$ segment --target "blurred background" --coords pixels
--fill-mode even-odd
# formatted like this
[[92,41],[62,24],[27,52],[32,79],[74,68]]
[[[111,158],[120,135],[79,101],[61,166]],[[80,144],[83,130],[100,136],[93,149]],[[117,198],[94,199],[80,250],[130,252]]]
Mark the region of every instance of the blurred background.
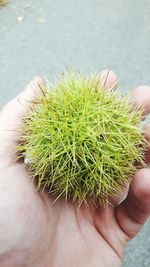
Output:
[[[88,74],[95,72],[99,72],[106,68],[110,68],[114,70],[120,79],[119,86],[123,91],[128,91],[138,85],[145,84],[150,84],[150,0],[125,1],[121,0],[33,0],[10,0],[6,7],[0,8],[0,107],[21,91],[30,80],[36,75],[42,76],[53,82],[65,68],[73,65],[76,69]],[[126,255],[123,267],[141,267],[150,266],[150,222],[148,222],[138,236],[130,242],[126,250]]]

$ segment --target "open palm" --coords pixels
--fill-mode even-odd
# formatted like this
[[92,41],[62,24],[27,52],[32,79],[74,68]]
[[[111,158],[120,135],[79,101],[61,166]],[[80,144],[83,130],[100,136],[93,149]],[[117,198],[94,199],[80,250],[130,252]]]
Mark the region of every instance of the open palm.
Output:
[[[66,203],[62,198],[53,203],[53,199],[45,192],[35,192],[34,186],[24,164],[15,160],[15,148],[20,134],[17,129],[21,127],[23,117],[27,109],[30,102],[36,100],[40,93],[39,84],[44,87],[44,83],[41,79],[37,77],[28,86],[23,93],[7,104],[1,112],[0,117],[0,266],[8,267],[99,267],[120,266],[122,262],[124,251],[127,241],[136,235],[149,216],[150,210],[150,169],[143,169],[138,172],[133,179],[126,199],[119,205],[111,206],[106,209],[100,207],[93,211],[90,210],[83,205],[79,208],[76,204]],[[136,89],[133,93],[134,103],[143,105],[145,114],[149,113],[150,99],[150,88],[145,86]],[[108,87],[112,86],[116,81],[116,77],[110,70],[107,80]],[[146,126],[146,138],[150,139],[150,126]],[[106,75],[105,71],[102,75]]]

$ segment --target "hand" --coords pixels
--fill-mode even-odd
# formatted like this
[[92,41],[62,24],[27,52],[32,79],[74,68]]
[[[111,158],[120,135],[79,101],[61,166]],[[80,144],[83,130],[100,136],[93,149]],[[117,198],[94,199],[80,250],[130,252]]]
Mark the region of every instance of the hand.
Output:
[[[113,267],[117,267],[121,265],[124,253],[124,249],[128,241],[134,237],[139,231],[147,219],[150,213],[150,169],[143,169],[137,172],[131,183],[127,197],[121,204],[114,207],[111,206],[106,209],[99,207],[94,213],[83,206],[79,208],[75,204],[67,203],[61,198],[52,205],[53,200],[46,193],[35,192],[33,183],[29,176],[25,166],[22,162],[16,161],[15,150],[20,133],[17,129],[21,128],[23,117],[27,109],[30,102],[36,100],[39,96],[41,92],[39,85],[44,88],[44,81],[37,77],[28,86],[22,93],[3,108],[0,114],[0,267]],[[142,104],[144,109],[145,115],[150,112],[150,87],[138,87],[132,94],[135,104]],[[117,79],[114,73],[110,70],[107,80],[107,87],[114,85]],[[150,126],[146,127],[146,136],[150,141]],[[106,70],[102,73],[106,77]]]

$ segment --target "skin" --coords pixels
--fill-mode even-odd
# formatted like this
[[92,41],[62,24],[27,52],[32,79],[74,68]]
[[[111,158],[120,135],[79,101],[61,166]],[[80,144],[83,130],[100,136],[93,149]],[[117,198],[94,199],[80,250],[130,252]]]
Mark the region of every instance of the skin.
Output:
[[[79,208],[75,204],[67,203],[61,198],[54,203],[53,199],[45,192],[35,192],[33,184],[23,163],[16,160],[15,149],[17,142],[21,133],[17,129],[21,128],[23,122],[23,118],[31,102],[36,100],[42,92],[38,85],[44,89],[45,83],[41,78],[35,77],[34,79],[21,94],[11,101],[1,110],[0,117],[0,267],[77,267],[120,267],[124,256],[124,250],[127,242],[137,234],[148,218],[150,213],[150,169],[142,169],[135,174],[130,185],[126,199],[117,206],[118,199],[113,200],[114,206],[110,206],[105,209],[99,206],[95,211],[91,211],[83,205]],[[150,87],[146,86],[136,88],[132,93],[132,101],[137,105],[142,105],[146,116],[150,111]],[[103,71],[101,75],[105,78],[107,75],[107,83],[108,90],[116,83],[117,79],[116,75],[111,71]],[[150,127],[148,124],[145,129],[146,140],[150,140]],[[147,154],[147,162],[149,160]]]

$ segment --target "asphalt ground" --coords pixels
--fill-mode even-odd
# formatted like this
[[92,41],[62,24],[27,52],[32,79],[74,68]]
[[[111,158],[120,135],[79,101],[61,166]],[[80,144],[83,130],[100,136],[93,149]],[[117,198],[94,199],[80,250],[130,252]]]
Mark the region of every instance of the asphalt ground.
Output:
[[[36,74],[44,77],[53,82],[63,70],[71,66],[80,71],[87,74],[101,71],[102,69],[109,68],[114,70],[120,79],[119,86],[122,91],[126,92],[131,90],[138,85],[145,84],[150,84],[150,0],[125,1],[121,0],[45,0],[29,1],[11,0],[5,8],[0,9],[0,107],[21,91],[25,86]],[[142,267],[146,266],[150,267],[150,222],[148,222],[138,236],[127,245],[124,267]]]

